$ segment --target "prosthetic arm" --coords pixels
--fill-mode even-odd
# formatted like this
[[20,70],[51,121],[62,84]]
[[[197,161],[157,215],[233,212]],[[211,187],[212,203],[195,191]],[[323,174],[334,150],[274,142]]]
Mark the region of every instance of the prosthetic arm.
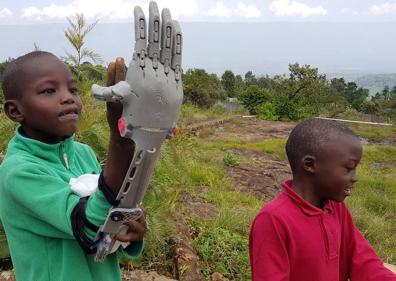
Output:
[[181,30],[178,22],[172,20],[168,9],[162,9],[162,21],[155,1],[149,3],[148,41],[145,15],[140,7],[136,6],[134,11],[135,23],[135,45],[133,57],[126,75],[126,81],[122,81],[111,87],[92,86],[93,96],[97,99],[109,102],[120,102],[123,106],[122,116],[118,122],[118,128],[122,137],[132,139],[135,144],[135,149],[132,160],[117,197],[119,204],[111,209],[105,222],[99,229],[98,236],[99,241],[95,258],[96,261],[103,261],[107,254],[114,251],[118,244],[114,238],[117,233],[126,229],[125,222],[138,219],[143,213],[139,206],[146,191],[161,145],[165,139],[173,136],[179,115],[183,97],[183,92],[181,76],[182,36]]

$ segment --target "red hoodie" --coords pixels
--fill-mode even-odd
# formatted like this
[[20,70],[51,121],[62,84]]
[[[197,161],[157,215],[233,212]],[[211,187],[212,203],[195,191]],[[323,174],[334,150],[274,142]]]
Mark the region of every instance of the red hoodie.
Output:
[[348,277],[352,281],[396,281],[396,275],[384,267],[383,263],[366,240],[355,226],[351,216],[344,203],[339,203],[329,200],[321,210],[303,199],[291,189],[292,180],[284,182],[284,192],[262,209],[256,217],[252,225],[249,245],[252,276],[252,281],[347,281]]

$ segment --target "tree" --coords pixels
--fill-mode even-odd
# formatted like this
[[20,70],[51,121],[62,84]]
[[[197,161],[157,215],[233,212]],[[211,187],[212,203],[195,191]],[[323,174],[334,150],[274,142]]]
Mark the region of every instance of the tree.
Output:
[[228,97],[235,97],[236,93],[235,94],[236,82],[236,78],[234,74],[231,70],[226,70],[222,76],[221,78],[221,82],[226,92]]
[[263,88],[257,85],[249,85],[251,86],[247,86],[245,90],[243,91],[239,97],[239,99],[244,106],[249,110],[249,113],[254,115],[258,114],[259,110],[258,108],[264,103],[269,101],[272,99],[273,93],[268,89]]
[[344,78],[335,78],[331,80],[331,86],[337,90],[341,95],[345,97],[351,107],[352,107],[358,111],[361,111],[361,107],[363,102],[368,98],[369,94],[369,90],[356,86],[358,85],[354,82],[345,82]]
[[245,84],[247,85],[251,85],[256,83],[256,78],[252,71],[249,71],[245,73]]
[[88,58],[86,59],[90,59],[95,63],[101,63],[102,61],[100,55],[91,50],[87,49],[84,45],[85,43],[85,39],[88,33],[92,31],[92,30],[96,25],[98,21],[95,22],[87,26],[83,13],[79,14],[77,13],[75,22],[67,16],[68,23],[69,21],[70,26],[64,33],[66,37],[76,51],[75,55],[66,52],[67,56],[64,58],[67,62],[72,63],[75,67],[79,68],[81,64],[83,59]]
[[382,99],[385,101],[389,101],[391,97],[391,93],[389,88],[390,87],[386,85],[382,91],[381,94]]
[[190,101],[195,104],[201,107],[209,107],[213,105],[216,101],[221,100],[226,98],[226,93],[218,77],[214,74],[208,74],[205,70],[201,69],[189,69],[183,76],[183,89],[184,93],[185,101]]
[[317,68],[313,68],[308,65],[301,66],[297,63],[295,64],[290,64],[289,69],[290,73],[288,78],[281,76],[276,76],[276,83],[280,84],[275,96],[276,114],[282,118],[293,120],[299,120],[305,118],[311,117],[319,113],[325,104],[329,102],[329,88],[325,76],[320,74],[319,73]]

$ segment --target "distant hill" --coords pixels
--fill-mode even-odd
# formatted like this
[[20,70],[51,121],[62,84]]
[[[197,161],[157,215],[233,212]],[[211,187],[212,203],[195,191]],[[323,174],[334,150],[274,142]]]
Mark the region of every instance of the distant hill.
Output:
[[389,74],[369,74],[365,75],[359,74],[326,74],[327,79],[331,80],[331,79],[336,77],[338,78],[343,77],[346,81],[350,82],[354,82],[360,87],[364,88],[369,89],[370,95],[374,95],[378,92],[381,92],[385,86],[392,88],[396,85],[396,73],[391,73]]
[[396,73],[392,73],[394,74],[386,74],[368,75],[362,76],[356,79],[355,82],[361,87],[366,88],[370,90],[370,94],[374,94],[383,90],[385,86],[389,86],[387,87],[392,88],[396,85]]

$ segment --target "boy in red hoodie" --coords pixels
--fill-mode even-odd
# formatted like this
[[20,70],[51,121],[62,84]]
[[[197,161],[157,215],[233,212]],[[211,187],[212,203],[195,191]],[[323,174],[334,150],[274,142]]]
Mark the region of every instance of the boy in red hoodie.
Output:
[[362,148],[359,138],[347,127],[332,121],[316,119],[302,122],[293,129],[286,144],[286,152],[293,174],[293,180],[288,180],[283,185],[285,191],[263,208],[256,217],[251,228],[249,249],[253,281],[263,280],[281,281],[396,281],[396,275],[384,267],[383,263],[356,227],[350,214],[343,202],[346,197],[350,195],[354,184],[357,180],[356,169],[362,157]]

